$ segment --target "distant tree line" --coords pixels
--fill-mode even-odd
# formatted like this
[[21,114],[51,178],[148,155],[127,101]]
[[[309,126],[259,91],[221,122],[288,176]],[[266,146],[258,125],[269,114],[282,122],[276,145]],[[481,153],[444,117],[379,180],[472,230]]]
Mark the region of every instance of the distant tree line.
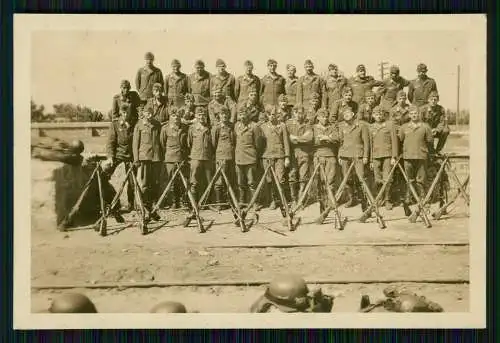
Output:
[[99,122],[104,120],[104,115],[99,111],[94,110],[86,106],[76,105],[69,103],[62,103],[53,105],[53,111],[50,113],[45,113],[45,109],[43,105],[38,106],[32,99],[31,102],[31,122]]

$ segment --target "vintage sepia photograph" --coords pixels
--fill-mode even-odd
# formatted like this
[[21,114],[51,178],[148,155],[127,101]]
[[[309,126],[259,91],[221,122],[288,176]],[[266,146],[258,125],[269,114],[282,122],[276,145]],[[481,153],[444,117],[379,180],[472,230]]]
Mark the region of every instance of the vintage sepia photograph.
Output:
[[376,15],[372,16],[284,15],[14,15],[15,221],[14,325],[21,328],[320,327],[484,327],[486,319],[486,17],[482,15]]

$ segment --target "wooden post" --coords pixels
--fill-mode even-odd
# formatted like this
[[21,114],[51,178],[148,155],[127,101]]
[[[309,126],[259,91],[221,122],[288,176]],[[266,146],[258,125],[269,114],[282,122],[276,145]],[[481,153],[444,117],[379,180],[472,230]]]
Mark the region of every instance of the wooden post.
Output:
[[460,65],[457,65],[457,101],[456,114],[456,122],[457,130],[460,131],[461,131],[461,120],[459,120],[460,116]]

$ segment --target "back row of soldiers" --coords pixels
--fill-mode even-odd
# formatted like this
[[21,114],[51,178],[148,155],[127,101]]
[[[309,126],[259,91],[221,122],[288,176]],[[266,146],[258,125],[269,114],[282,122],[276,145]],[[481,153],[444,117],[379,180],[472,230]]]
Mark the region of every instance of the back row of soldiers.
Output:
[[[247,85],[243,88],[248,96],[242,105],[232,101],[224,84],[218,84],[211,90],[215,98],[206,105],[200,105],[200,94],[185,94],[183,106],[177,106],[178,100],[164,95],[162,83],[153,83],[151,98],[134,102],[129,81],[123,80],[122,93],[114,100],[133,99],[129,101],[113,101],[121,106],[118,115],[114,114],[108,142],[109,170],[111,176],[116,166],[124,162],[129,169],[131,160],[136,162],[139,180],[145,193],[146,207],[150,207],[157,198],[162,184],[166,183],[180,163],[190,160],[190,188],[195,197],[201,192],[200,185],[206,184],[212,179],[215,160],[222,165],[227,175],[236,175],[240,203],[245,203],[255,191],[258,177],[267,166],[273,166],[281,186],[288,191],[290,201],[295,202],[309,177],[312,163],[321,163],[325,169],[329,186],[334,188],[339,176],[339,164],[344,175],[352,161],[359,178],[366,179],[369,164],[375,172],[375,191],[387,182],[384,200],[387,208],[392,210],[389,171],[399,155],[403,155],[405,169],[419,196],[424,196],[429,155],[442,149],[449,131],[444,110],[438,103],[439,97],[436,91],[429,92],[427,102],[420,107],[407,104],[407,95],[402,89],[396,92],[395,101],[388,112],[387,98],[378,98],[369,86],[359,103],[354,100],[355,89],[348,84],[341,88],[341,97],[329,110],[321,106],[321,95],[298,82],[297,95],[303,101],[290,106],[289,97],[282,92],[277,98],[277,105],[260,106],[266,96],[265,87],[259,89]],[[346,187],[347,207],[355,205],[355,180],[351,180]],[[271,185],[271,208],[277,208],[279,196],[270,176],[266,181]],[[224,202],[222,178],[215,184],[216,203]],[[179,206],[180,185],[176,184],[171,197],[175,207]],[[302,78],[310,84],[324,84],[315,73]],[[253,77],[253,83],[265,85],[270,78],[276,80],[282,76],[268,75],[261,81]],[[364,211],[367,207],[366,198],[359,191],[358,198]],[[408,190],[405,202],[405,212],[409,215],[410,194]],[[129,207],[133,206],[133,190],[129,189]],[[269,60],[270,72],[275,72],[276,62]],[[305,93],[310,95],[307,106],[302,106]],[[306,70],[312,73],[312,63],[306,60]],[[326,195],[320,198],[321,212],[325,205]],[[167,88],[172,80],[170,75],[166,80]],[[224,70],[225,66],[221,60],[217,65]],[[364,72],[364,66],[358,66],[358,72]],[[438,137],[438,145],[434,147],[434,137]],[[166,172],[161,177],[160,168]]]

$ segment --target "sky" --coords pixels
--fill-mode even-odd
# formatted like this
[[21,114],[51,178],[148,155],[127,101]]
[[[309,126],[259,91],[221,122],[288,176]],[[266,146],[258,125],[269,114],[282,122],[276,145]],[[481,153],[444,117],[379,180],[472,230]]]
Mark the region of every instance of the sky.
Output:
[[244,72],[243,62],[248,59],[254,62],[254,73],[262,78],[267,71],[266,60],[272,58],[278,61],[278,73],[286,75],[285,64],[295,64],[298,77],[304,73],[303,64],[306,59],[312,59],[317,73],[325,72],[329,63],[335,63],[346,76],[352,76],[358,64],[365,64],[368,74],[379,79],[378,63],[385,61],[399,66],[403,77],[410,79],[416,78],[416,65],[422,62],[428,65],[428,75],[437,81],[442,106],[455,110],[457,98],[457,65],[461,66],[461,81],[460,100],[461,110],[468,107],[469,62],[468,57],[468,38],[464,30],[400,30],[398,26],[388,29],[386,24],[381,31],[356,29],[350,30],[316,26],[311,27],[278,25],[259,26],[251,25],[208,25],[199,30],[193,23],[197,19],[192,16],[184,21],[184,25],[166,25],[167,29],[154,31],[136,30],[45,30],[32,32],[31,59],[31,94],[34,101],[45,106],[50,112],[54,103],[67,102],[85,105],[103,112],[110,111],[113,95],[119,92],[120,79],[129,79],[133,88],[136,71],[145,64],[143,58],[146,51],[155,53],[155,63],[165,74],[171,72],[170,63],[173,58],[180,59],[184,73],[192,73],[194,61],[202,58],[209,72],[215,72],[215,60],[221,58],[226,62],[228,71],[238,76]]

